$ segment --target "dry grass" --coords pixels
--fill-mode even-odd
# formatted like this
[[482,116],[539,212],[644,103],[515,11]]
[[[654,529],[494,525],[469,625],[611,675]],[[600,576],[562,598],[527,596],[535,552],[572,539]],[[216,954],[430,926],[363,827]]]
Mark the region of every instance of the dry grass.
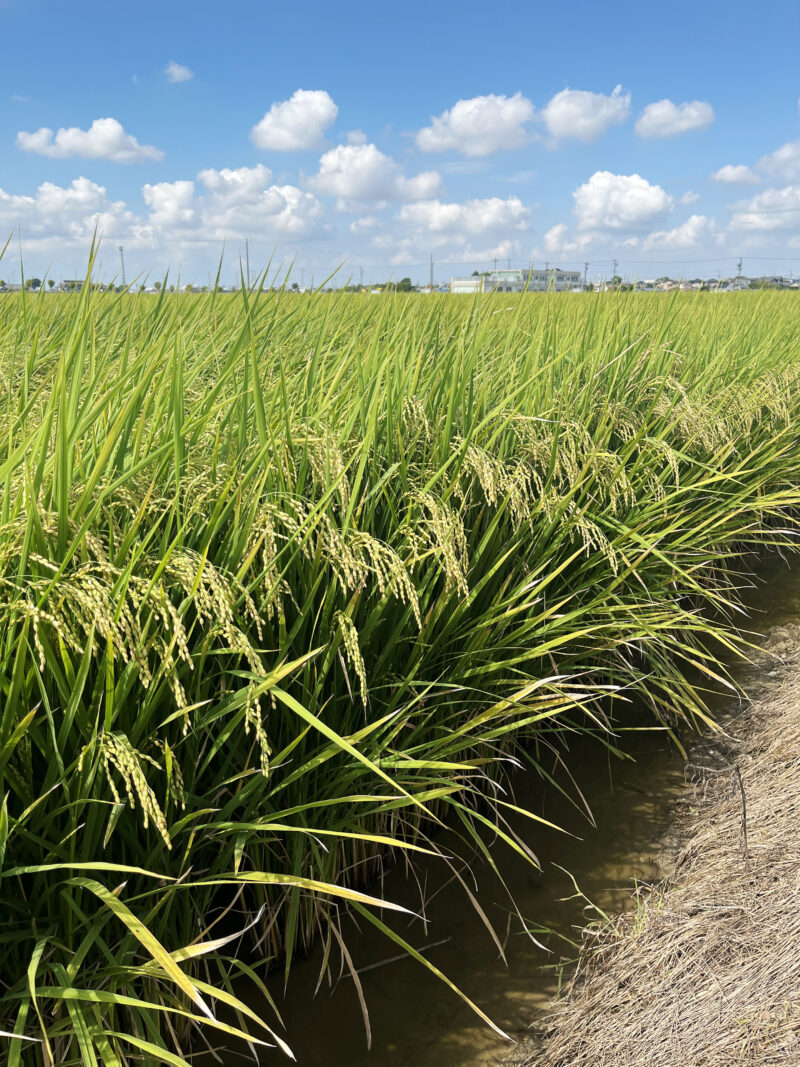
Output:
[[[796,1066],[800,1061],[800,714],[800,627],[774,629],[768,647],[780,664],[753,701],[728,727],[738,743],[727,748],[698,745],[686,768],[696,781],[686,820],[686,839],[670,878],[647,897],[636,911],[617,918],[611,928],[587,933],[584,958],[566,1000],[548,1021],[535,1053],[513,1062],[544,1067],[730,1067],[735,1064]],[[743,832],[742,798],[733,766],[740,769],[746,800],[746,836]]]

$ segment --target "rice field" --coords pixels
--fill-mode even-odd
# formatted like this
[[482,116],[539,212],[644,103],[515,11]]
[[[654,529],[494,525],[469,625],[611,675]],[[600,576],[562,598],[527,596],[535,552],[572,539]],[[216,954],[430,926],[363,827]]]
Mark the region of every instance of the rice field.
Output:
[[[413,867],[418,855],[438,853],[436,827],[457,827],[465,858],[480,849],[501,878],[505,849],[536,859],[536,815],[524,839],[507,824],[515,806],[507,782],[515,767],[547,777],[545,756],[573,735],[590,733],[615,752],[613,729],[636,705],[672,735],[707,722],[702,690],[724,680],[718,657],[745,646],[737,592],[756,553],[794,545],[800,496],[800,301],[786,293],[555,295],[477,298],[274,293],[118,295],[85,289],[79,294],[0,297],[0,380],[2,387],[0,538],[0,1042],[9,1065],[187,1064],[192,1051],[237,1037],[290,1049],[262,980],[268,966],[286,969],[318,939],[330,967],[353,967],[338,921],[346,906],[393,938],[374,879],[388,858]],[[244,1004],[234,991],[241,978],[263,989],[263,1011]]]

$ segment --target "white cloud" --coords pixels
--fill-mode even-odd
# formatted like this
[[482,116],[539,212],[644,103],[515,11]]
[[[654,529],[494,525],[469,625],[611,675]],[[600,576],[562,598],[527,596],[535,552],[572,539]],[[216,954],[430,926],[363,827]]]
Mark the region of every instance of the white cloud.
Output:
[[242,239],[256,235],[278,238],[285,234],[303,236],[319,228],[323,210],[316,198],[294,186],[269,185],[271,173],[268,167],[257,166],[252,168],[224,169],[205,169],[198,174],[198,180],[206,191],[198,195],[194,182],[185,180],[144,186],[142,192],[150,212],[145,224],[154,240],[158,235],[163,239],[174,230],[181,239],[216,242],[232,238]]
[[268,185],[272,177],[272,172],[268,167],[259,164],[252,168],[244,167],[233,169],[226,168],[219,170],[211,168],[200,171],[197,177],[209,191],[232,202],[247,203],[260,194]]
[[292,185],[268,185],[272,173],[265,167],[258,166],[247,168],[200,171],[198,178],[210,193],[201,202],[202,229],[216,240],[231,237],[244,238],[256,234],[304,236],[319,229],[322,221],[322,206],[314,196]]
[[713,109],[709,103],[698,100],[676,104],[667,98],[646,106],[635,124],[635,132],[642,138],[670,138],[689,131],[701,131],[707,129],[713,124],[715,117]]
[[21,131],[17,134],[16,143],[21,150],[56,158],[79,156],[86,158],[101,158],[122,163],[129,163],[163,159],[163,152],[152,145],[140,145],[135,137],[126,133],[123,127],[116,119],[108,117],[94,120],[87,131],[77,127],[61,128],[54,134],[52,129],[43,127],[32,133]]
[[361,129],[355,129],[348,132],[346,138],[348,144],[353,145],[361,145],[366,144],[368,139],[366,134]]
[[435,251],[438,262],[486,262],[493,259],[519,258],[523,252],[518,236],[529,229],[531,209],[518,198],[513,196],[506,199],[492,198],[469,200],[463,203],[445,203],[438,200],[430,200],[403,205],[395,216],[396,232],[378,233],[370,243],[374,249],[387,253],[394,265],[420,259],[420,247]]
[[174,61],[170,61],[165,68],[164,73],[170,83],[181,83],[193,79],[194,73],[191,69]]
[[792,180],[800,177],[800,141],[794,141],[785,144],[774,152],[764,156],[757,163],[757,167],[771,176]]
[[164,182],[144,185],[142,191],[143,198],[150,209],[149,221],[153,226],[170,228],[192,226],[198,221],[194,200],[195,183],[186,179],[173,182]]
[[[477,263],[487,263],[495,259],[502,261],[509,259],[518,261],[522,253],[522,246],[518,240],[507,238],[492,243],[476,245],[466,240],[457,245],[447,244],[442,238],[438,244],[432,245],[437,249],[436,268],[439,277],[446,268],[442,265],[464,263],[473,266]],[[398,267],[406,267],[413,266],[419,269],[419,236],[405,237],[388,234],[382,234],[371,241],[372,248],[387,255],[389,263]]]
[[615,231],[640,229],[667,215],[674,205],[674,198],[657,185],[653,185],[639,175],[619,175],[606,171],[598,171],[585,183],[577,188],[573,193],[575,212],[580,230]]
[[34,196],[10,194],[0,189],[0,232],[19,227],[25,242],[36,247],[46,242],[57,242],[59,246],[65,244],[75,244],[87,250],[96,227],[102,232],[114,235],[134,218],[122,201],[112,201],[108,198],[106,188],[80,176],[64,188],[48,181],[39,186]]
[[204,170],[197,179],[145,184],[141,192],[147,210],[141,215],[130,210],[123,201],[111,201],[105,188],[82,176],[64,187],[48,182],[41,184],[34,195],[13,195],[0,189],[0,232],[20,227],[24,247],[32,254],[41,250],[50,258],[61,255],[68,249],[87,254],[95,229],[107,242],[124,243],[128,253],[139,253],[142,264],[152,268],[155,255],[165,264],[200,257],[217,258],[222,241],[258,237],[275,246],[288,235],[299,240],[324,230],[322,206],[311,194],[293,186],[269,185],[269,168],[258,167],[233,170]]
[[568,228],[565,224],[560,223],[553,226],[544,236],[544,247],[547,252],[561,254],[572,251],[578,250],[580,244],[575,240],[570,239]]
[[500,150],[520,147],[530,139],[524,124],[533,118],[535,109],[530,100],[518,92],[512,96],[490,94],[469,99],[463,99],[437,117],[432,117],[431,125],[418,131],[415,144],[424,152],[444,152],[452,150],[471,157],[485,156]]
[[747,166],[742,164],[738,165],[727,164],[717,170],[710,175],[710,179],[717,182],[732,184],[758,184],[760,181],[759,177]]
[[403,206],[398,214],[397,219],[429,234],[445,234],[460,236],[493,233],[507,233],[511,230],[524,230],[528,228],[531,211],[519,198],[513,196],[504,200],[496,197],[470,200],[463,203],[443,203],[438,200],[424,201]]
[[674,229],[657,231],[647,236],[642,245],[643,249],[682,249],[696,247],[716,234],[713,220],[703,215],[693,214],[687,221]]
[[309,187],[318,192],[337,196],[339,210],[359,210],[359,205],[367,203],[405,202],[433,198],[438,191],[441,179],[436,171],[426,171],[412,178],[406,178],[395,161],[378,150],[374,144],[361,145],[340,145],[321,156],[318,174],[307,180]]
[[567,89],[561,91],[550,100],[541,113],[550,134],[558,140],[573,138],[586,142],[595,140],[613,126],[626,121],[630,113],[631,93],[622,93],[622,86],[618,85],[609,96],[586,91]]
[[356,220],[350,224],[349,229],[352,233],[357,235],[371,232],[379,227],[379,220],[374,216],[367,216]]
[[338,115],[338,107],[328,93],[322,90],[305,90],[299,89],[286,101],[273,103],[259,123],[252,128],[250,136],[254,144],[263,150],[292,151],[314,149],[322,146],[324,133],[332,124]]
[[680,204],[690,205],[696,203],[702,199],[700,195],[692,190],[687,190],[680,198]]
[[735,204],[731,224],[731,229],[768,232],[800,229],[800,185],[791,185],[780,189],[767,189],[748,200]]

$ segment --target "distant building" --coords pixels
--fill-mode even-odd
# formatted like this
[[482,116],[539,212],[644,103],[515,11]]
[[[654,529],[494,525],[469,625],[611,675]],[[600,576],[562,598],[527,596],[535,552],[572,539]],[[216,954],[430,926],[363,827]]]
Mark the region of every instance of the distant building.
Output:
[[582,289],[582,279],[580,271],[565,271],[558,268],[544,269],[525,269],[495,270],[484,273],[481,277],[483,292],[513,292],[532,291],[539,292],[550,291],[563,292]]
[[465,278],[452,278],[449,289],[450,293],[465,294],[469,294],[476,293],[481,291],[481,277],[467,277]]
[[59,287],[61,291],[81,291],[84,283],[84,280],[64,280],[60,283]]

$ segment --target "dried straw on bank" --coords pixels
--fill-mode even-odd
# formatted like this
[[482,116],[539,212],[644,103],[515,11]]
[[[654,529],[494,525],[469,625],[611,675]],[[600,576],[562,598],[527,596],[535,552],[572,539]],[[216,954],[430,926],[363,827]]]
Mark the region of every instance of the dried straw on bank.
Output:
[[[729,728],[743,743],[728,757],[701,751],[690,758],[689,768],[699,780],[691,806],[686,842],[669,880],[634,912],[620,917],[610,929],[588,939],[587,951],[569,997],[546,1025],[542,1046],[525,1062],[538,1067],[726,1067],[739,1063],[796,1067],[800,1062],[800,676],[800,627],[773,631],[770,647],[785,656],[777,677]],[[743,831],[743,800],[731,762],[740,769],[746,801],[746,835]]]

